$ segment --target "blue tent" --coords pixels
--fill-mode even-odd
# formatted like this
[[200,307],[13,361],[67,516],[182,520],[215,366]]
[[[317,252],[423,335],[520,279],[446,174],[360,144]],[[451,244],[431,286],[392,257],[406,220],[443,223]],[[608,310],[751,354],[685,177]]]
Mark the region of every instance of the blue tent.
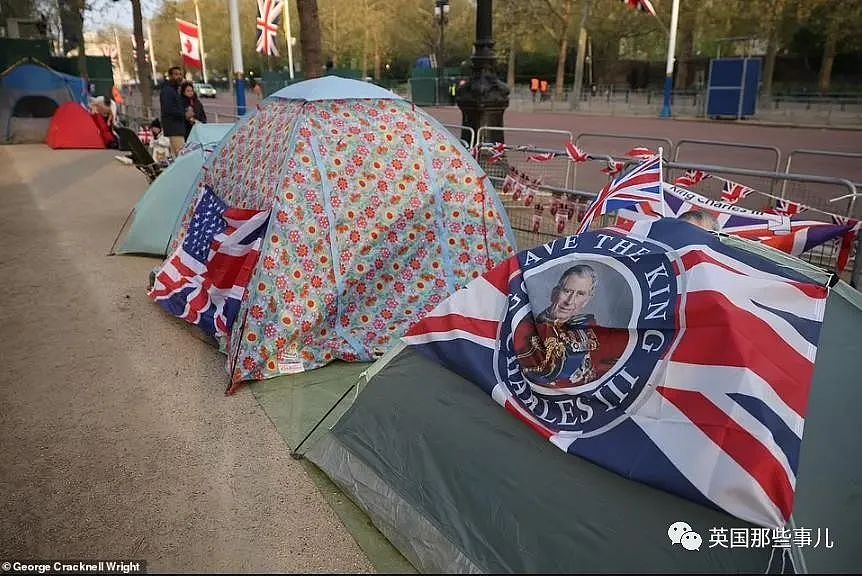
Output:
[[3,143],[44,142],[53,114],[59,106],[67,102],[78,102],[85,106],[88,100],[85,81],[81,78],[58,72],[36,60],[22,60],[0,73],[0,127]]
[[123,254],[147,254],[165,256],[173,229],[179,219],[181,210],[196,182],[207,155],[228,133],[235,124],[195,124],[184,149],[181,154],[151,185],[138,202],[133,211],[134,219],[125,240],[116,253]]

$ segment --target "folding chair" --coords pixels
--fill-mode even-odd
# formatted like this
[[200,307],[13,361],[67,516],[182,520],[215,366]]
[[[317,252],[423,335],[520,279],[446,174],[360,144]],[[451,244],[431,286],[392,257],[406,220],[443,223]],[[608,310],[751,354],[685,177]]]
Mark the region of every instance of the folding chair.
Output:
[[121,141],[125,142],[131,152],[130,156],[133,162],[135,167],[145,175],[151,184],[162,171],[162,165],[154,160],[146,147],[140,140],[136,132],[126,127],[121,126],[115,129]]

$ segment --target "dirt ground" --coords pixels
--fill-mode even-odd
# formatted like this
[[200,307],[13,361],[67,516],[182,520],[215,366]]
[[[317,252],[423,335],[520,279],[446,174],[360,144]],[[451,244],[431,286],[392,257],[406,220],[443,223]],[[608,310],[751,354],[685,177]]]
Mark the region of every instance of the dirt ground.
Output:
[[55,151],[37,145],[0,147],[0,266],[4,272],[5,303],[0,312],[3,369],[0,386],[0,559],[146,559],[152,572],[369,572],[373,568],[301,468],[247,388],[230,398],[223,395],[226,379],[222,357],[145,297],[147,273],[159,260],[106,255],[126,215],[147,186],[143,175],[116,162],[109,151]]

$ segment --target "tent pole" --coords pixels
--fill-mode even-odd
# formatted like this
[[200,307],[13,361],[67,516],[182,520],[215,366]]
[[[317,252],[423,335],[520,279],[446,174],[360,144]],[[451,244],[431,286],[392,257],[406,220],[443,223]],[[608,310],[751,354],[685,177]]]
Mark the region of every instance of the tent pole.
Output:
[[356,387],[356,382],[347,389],[316,424],[311,429],[291,453],[291,457],[295,459],[300,459],[304,457],[299,451],[300,448],[311,436],[329,416],[351,391]]

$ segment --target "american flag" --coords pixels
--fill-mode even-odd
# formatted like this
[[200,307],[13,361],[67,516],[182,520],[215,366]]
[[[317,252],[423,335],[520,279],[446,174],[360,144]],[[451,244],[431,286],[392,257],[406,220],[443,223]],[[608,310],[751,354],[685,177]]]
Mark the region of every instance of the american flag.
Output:
[[657,16],[654,8],[649,0],[622,0],[629,8],[646,12],[653,16]]
[[675,179],[673,185],[685,187],[691,187],[699,183],[710,176],[706,173],[699,170],[687,170],[682,176]]
[[[722,243],[717,236],[677,220],[668,218],[642,225],[636,235],[606,229],[560,239],[512,257],[448,298],[409,330],[404,340],[419,352],[474,383],[512,414],[559,448],[620,474],[768,528],[783,527],[792,513],[800,450],[814,365],[828,290],[796,272],[761,256]],[[562,323],[545,319],[564,271],[578,264],[592,267],[602,288],[591,294],[582,314]],[[553,365],[552,384],[542,384],[534,360]],[[610,289],[619,294],[613,302],[601,302]],[[658,291],[671,296],[659,304],[653,297]],[[625,268],[628,279],[611,271]],[[532,348],[524,355],[518,342]],[[584,365],[593,381],[583,377]]]
[[259,13],[256,21],[257,37],[256,51],[265,55],[279,56],[276,42],[276,38],[279,28],[279,21],[282,11],[282,0],[257,0]]
[[199,198],[185,238],[179,247],[165,262],[157,274],[149,296],[171,314],[199,327],[204,332],[214,337],[227,336],[235,319],[259,255],[262,237],[267,227],[269,212],[229,207],[208,188],[204,188]]
[[603,214],[607,214],[639,202],[661,202],[662,178],[662,170],[661,157],[657,155],[643,162],[632,170],[609,183],[599,194],[586,212],[579,226],[578,233],[588,230],[593,219]]
[[724,202],[731,204],[735,204],[746,197],[754,191],[754,190],[741,184],[728,180],[724,180],[724,183],[721,198]]

